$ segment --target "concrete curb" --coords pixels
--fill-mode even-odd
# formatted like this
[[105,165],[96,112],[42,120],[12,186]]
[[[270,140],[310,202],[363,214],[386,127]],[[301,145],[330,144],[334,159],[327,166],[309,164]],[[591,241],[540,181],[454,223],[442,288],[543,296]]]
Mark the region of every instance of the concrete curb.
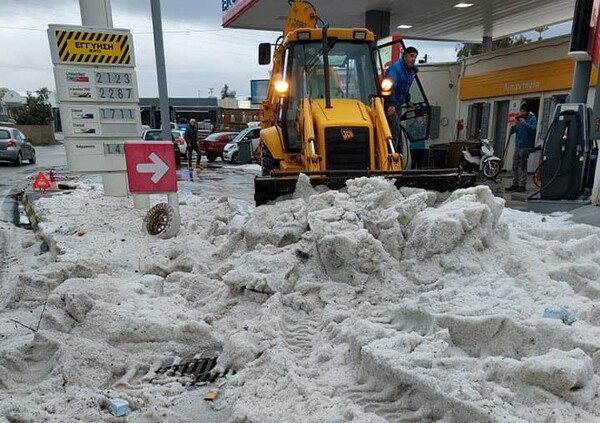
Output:
[[23,191],[20,199],[24,207],[25,212],[28,218],[36,240],[41,242],[41,251],[45,252],[49,251],[49,245],[38,225],[39,220],[36,214],[34,209],[33,204],[30,200],[25,191]]

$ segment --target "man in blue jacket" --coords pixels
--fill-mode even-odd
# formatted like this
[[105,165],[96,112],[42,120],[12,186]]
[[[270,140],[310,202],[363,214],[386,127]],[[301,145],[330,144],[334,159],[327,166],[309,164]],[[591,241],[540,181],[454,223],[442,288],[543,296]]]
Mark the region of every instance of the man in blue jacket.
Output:
[[397,61],[391,65],[387,72],[386,77],[393,81],[393,87],[391,95],[386,103],[386,112],[388,121],[394,142],[394,148],[399,151],[401,132],[398,113],[402,105],[410,107],[414,106],[411,101],[410,88],[419,70],[415,65],[418,54],[416,47],[407,47],[403,52],[402,57]]
[[511,191],[523,192],[526,191],[527,171],[527,167],[529,154],[533,151],[534,147],[536,132],[537,120],[534,114],[532,113],[528,104],[525,103],[521,106],[519,115],[516,118],[516,123],[511,128],[510,133],[515,135],[515,148],[513,156],[512,172],[513,176],[513,181],[511,186],[506,190]]

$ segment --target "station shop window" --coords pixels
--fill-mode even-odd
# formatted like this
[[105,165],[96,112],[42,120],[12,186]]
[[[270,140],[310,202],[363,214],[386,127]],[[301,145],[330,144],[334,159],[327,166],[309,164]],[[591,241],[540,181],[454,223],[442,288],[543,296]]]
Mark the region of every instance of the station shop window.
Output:
[[491,107],[490,103],[475,103],[468,106],[467,129],[467,139],[476,139],[488,137],[489,122],[490,118],[490,111]]

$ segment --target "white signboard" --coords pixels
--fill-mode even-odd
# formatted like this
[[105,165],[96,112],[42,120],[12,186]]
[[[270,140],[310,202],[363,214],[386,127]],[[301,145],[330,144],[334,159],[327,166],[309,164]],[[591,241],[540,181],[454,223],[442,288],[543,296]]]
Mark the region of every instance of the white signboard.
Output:
[[124,140],[120,141],[112,139],[97,140],[65,139],[65,147],[67,154],[71,159],[69,163],[69,170],[76,172],[105,172],[107,168],[126,171],[126,166],[124,152]]
[[141,117],[138,103],[139,99],[131,34],[128,30],[90,27],[49,25],[48,34],[53,62],[55,79],[67,154],[69,170],[81,172],[125,171],[125,165],[123,144],[125,139],[139,139],[141,126]]
[[139,100],[137,86],[137,79],[133,70],[119,68],[118,71],[114,71],[109,67],[103,66],[96,69],[79,69],[75,66],[66,67],[59,65],[55,67],[55,78],[57,86],[58,101],[68,101],[85,102],[96,101],[113,103],[114,102],[132,102],[137,104]]
[[98,106],[85,104],[85,105],[63,102],[60,107],[61,115],[65,137],[85,138],[112,137],[119,139],[127,138],[132,139],[139,138],[140,134],[140,114],[138,106],[122,105],[116,105],[106,106],[102,104]]
[[516,122],[516,116],[519,115],[521,102],[518,100],[511,100],[510,103],[509,108],[508,119],[508,123],[512,125]]

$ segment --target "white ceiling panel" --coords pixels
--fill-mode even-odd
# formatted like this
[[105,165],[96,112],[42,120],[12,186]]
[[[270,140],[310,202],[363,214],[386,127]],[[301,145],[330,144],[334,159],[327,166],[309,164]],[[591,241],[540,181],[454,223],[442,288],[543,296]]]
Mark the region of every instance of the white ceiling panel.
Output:
[[[365,27],[365,12],[369,10],[377,10],[389,12],[391,16],[390,32],[411,39],[448,40],[470,42],[481,42],[483,36],[490,36],[495,39],[531,30],[534,28],[572,20],[576,0],[462,0],[475,5],[463,9],[452,7],[461,0],[312,0],[319,17],[334,27]],[[223,27],[282,31],[289,8],[286,0],[239,0],[223,17]],[[411,29],[396,29],[399,24],[412,25]]]

